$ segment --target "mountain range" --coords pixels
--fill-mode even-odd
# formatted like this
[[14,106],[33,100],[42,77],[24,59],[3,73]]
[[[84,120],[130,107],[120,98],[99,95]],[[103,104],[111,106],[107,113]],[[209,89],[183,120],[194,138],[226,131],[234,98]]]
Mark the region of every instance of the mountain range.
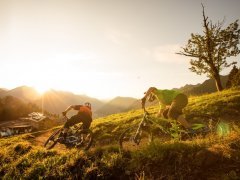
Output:
[[[213,79],[210,79],[206,80],[202,83],[201,83],[194,85],[188,85],[188,84],[180,88],[177,89],[181,91],[182,92],[183,92],[188,95],[200,95],[210,93],[216,92],[217,90],[215,82]],[[227,87],[226,86],[226,84],[228,80],[228,76],[227,75],[225,76],[220,76],[220,77],[222,84],[223,88]]]
[[[26,86],[22,86],[9,90],[0,87],[0,98],[7,96],[12,96],[17,98],[21,100],[26,103],[30,102],[36,104],[42,109],[54,114],[59,114],[63,111],[69,106],[75,104],[82,104],[85,102],[91,102],[93,110],[93,114],[94,118],[105,116],[111,114],[123,112],[133,109],[141,108],[141,103],[140,99],[129,97],[116,97],[111,100],[107,102],[102,101],[98,99],[84,95],[79,95],[69,92],[62,91],[50,90],[41,95],[37,92],[34,88]],[[178,88],[173,88],[179,90],[188,95],[199,95],[203,94],[210,93],[217,91],[215,83],[213,79],[209,79],[201,83],[194,85],[186,85],[182,87]],[[224,88],[228,78],[228,76],[221,76],[221,80]]]
[[[85,102],[89,102],[92,104],[93,114],[94,118],[120,112],[128,111],[130,106],[138,99],[127,97],[117,97],[113,99],[108,102],[103,101],[84,95],[78,95],[70,92],[62,91],[50,90],[41,95],[37,92],[34,88],[26,86],[21,86],[13,89],[9,90],[0,87],[0,98],[8,96],[12,96],[17,98],[21,100],[26,103],[30,102],[36,104],[41,108],[51,113],[55,114],[59,114],[67,108],[68,106],[76,104],[84,104]],[[75,112],[70,112],[70,114]]]
[[133,109],[132,107],[138,100],[134,98],[126,97],[117,97],[113,99],[105,104],[94,112],[101,117],[104,116],[111,114],[113,114],[127,111]]

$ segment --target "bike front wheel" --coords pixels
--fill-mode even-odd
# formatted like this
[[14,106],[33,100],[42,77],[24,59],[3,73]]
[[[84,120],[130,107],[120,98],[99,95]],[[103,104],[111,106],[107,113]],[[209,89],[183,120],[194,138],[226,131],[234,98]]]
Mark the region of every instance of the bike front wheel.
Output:
[[119,148],[120,152],[127,151],[134,151],[144,147],[149,144],[153,141],[153,138],[152,133],[148,131],[141,128],[138,132],[138,126],[135,127],[132,127],[127,129],[120,135],[119,142]]
[[44,147],[47,149],[51,149],[52,148],[57,144],[59,136],[62,131],[62,129],[60,129],[55,131],[51,134],[51,135],[46,141],[44,144]]

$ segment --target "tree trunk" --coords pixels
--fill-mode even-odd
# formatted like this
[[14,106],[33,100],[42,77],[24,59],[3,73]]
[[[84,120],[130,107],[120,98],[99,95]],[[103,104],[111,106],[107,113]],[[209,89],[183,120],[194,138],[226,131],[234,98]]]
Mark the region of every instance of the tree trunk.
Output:
[[219,75],[215,75],[214,77],[216,85],[218,91],[222,91],[223,89],[221,82],[220,77]]

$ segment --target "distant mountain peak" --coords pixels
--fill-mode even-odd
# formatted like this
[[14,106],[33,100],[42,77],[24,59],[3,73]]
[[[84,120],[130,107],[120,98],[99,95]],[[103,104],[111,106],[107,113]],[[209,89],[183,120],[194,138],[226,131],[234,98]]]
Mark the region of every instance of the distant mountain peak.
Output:
[[1,93],[1,97],[6,96],[12,96],[20,99],[24,101],[25,102],[30,102],[35,100],[40,97],[39,93],[33,88],[28,86],[21,86],[17,87],[13,89],[6,91],[3,93]]
[[0,88],[0,90],[4,91],[8,91],[8,89],[4,88]]

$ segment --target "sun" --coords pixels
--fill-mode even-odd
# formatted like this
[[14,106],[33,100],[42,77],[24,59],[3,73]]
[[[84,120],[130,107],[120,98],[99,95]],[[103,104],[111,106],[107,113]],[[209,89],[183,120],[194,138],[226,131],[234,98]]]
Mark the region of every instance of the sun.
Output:
[[50,89],[49,87],[42,85],[38,85],[34,86],[34,87],[39,94],[43,94]]

